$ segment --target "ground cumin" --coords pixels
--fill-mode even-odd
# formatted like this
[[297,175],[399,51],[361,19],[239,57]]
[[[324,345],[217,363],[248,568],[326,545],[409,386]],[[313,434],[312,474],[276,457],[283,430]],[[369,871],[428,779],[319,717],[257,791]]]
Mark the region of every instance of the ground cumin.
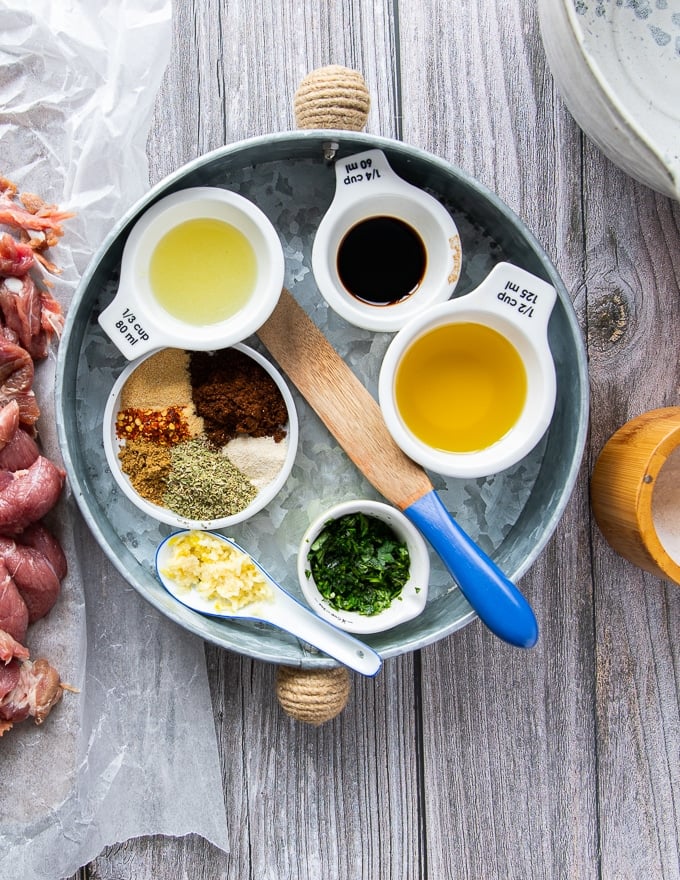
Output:
[[276,383],[265,369],[251,358],[237,349],[229,348],[212,353],[204,352],[191,352],[189,362],[189,372],[193,402],[197,415],[203,419],[205,435],[214,447],[222,447],[230,440],[240,435],[255,437],[273,436],[277,442],[286,436],[285,426],[288,420],[286,404]]
[[167,488],[167,483],[171,468],[171,456],[168,448],[146,440],[132,440],[126,442],[119,452],[119,458],[122,470],[127,474],[133,486],[139,495],[153,503],[161,505]]

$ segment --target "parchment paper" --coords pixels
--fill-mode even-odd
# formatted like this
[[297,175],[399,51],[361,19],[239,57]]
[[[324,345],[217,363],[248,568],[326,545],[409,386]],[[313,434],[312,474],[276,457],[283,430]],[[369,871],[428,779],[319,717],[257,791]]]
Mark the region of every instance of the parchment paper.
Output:
[[[55,609],[29,629],[27,642],[33,656],[45,655],[79,694],[68,693],[40,729],[25,721],[0,739],[0,877],[4,880],[70,877],[107,845],[143,834],[183,835],[196,832],[227,852],[228,844],[219,759],[202,641],[181,630],[141,599],[107,561],[86,528],[68,489],[48,521],[66,551],[70,569]],[[145,150],[153,103],[171,50],[171,0],[0,0],[0,174],[77,214],[51,256],[64,269],[53,290],[66,312],[82,272],[112,225],[149,186]],[[39,436],[46,455],[59,462],[54,403],[55,354],[37,367],[35,387],[41,410]]]

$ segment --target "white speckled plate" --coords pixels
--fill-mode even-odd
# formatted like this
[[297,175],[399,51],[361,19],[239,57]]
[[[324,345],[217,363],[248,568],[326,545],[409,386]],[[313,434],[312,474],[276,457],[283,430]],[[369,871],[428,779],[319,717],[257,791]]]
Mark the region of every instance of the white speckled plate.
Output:
[[676,0],[539,0],[539,14],[545,50],[553,75],[568,108],[578,123],[612,161],[640,181],[673,198],[680,199],[680,3]]

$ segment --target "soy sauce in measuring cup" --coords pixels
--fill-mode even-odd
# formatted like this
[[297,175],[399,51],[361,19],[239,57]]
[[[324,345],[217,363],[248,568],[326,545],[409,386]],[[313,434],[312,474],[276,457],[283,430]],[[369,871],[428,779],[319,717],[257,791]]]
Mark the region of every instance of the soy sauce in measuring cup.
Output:
[[375,305],[392,305],[403,301],[418,289],[424,277],[427,265],[427,251],[419,234],[406,221],[390,216],[373,216],[362,220],[349,229],[339,245],[337,256],[337,269],[340,280],[349,293],[360,301]]
[[460,235],[450,211],[431,194],[399,177],[392,169],[383,150],[374,149],[338,159],[335,164],[335,195],[319,225],[312,248],[312,270],[318,289],[330,307],[340,316],[354,325],[368,330],[388,332],[397,330],[428,306],[445,301],[452,295],[460,276],[462,260]]

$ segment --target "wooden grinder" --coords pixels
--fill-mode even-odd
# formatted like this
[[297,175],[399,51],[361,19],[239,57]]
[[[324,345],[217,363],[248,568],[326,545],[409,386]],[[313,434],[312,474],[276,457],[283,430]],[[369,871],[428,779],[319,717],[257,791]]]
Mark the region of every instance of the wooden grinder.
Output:
[[[368,115],[370,100],[368,90],[361,74],[345,67],[333,65],[313,70],[301,82],[294,99],[294,112],[297,126],[306,129],[338,129],[358,131],[364,128]],[[277,671],[276,691],[278,701],[286,714],[298,721],[318,726],[338,716],[346,705],[350,691],[350,676],[346,667],[338,667],[326,670],[311,670],[281,666]]]
[[[659,538],[654,518],[653,497],[661,470],[671,453],[680,447],[680,407],[669,407],[649,411],[626,423],[606,443],[595,465],[591,482],[591,501],[596,520],[605,537],[614,550],[634,564],[658,577],[680,584],[680,565],[669,554]],[[680,484],[677,488],[677,517],[676,522],[680,523]]]

